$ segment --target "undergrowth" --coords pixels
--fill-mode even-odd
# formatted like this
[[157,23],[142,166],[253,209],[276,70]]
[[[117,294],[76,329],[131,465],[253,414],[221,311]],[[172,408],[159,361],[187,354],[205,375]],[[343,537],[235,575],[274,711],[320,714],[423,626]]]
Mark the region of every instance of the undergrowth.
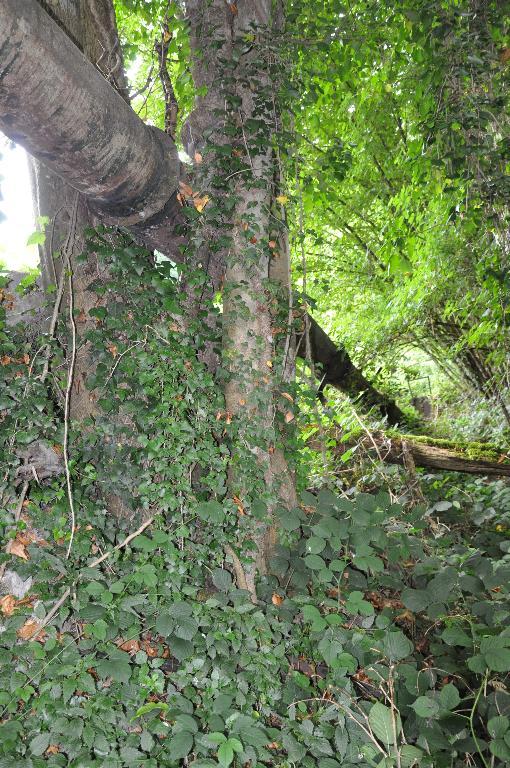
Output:
[[[258,605],[233,583],[230,547],[243,559],[251,554],[237,546],[247,516],[237,500],[228,497],[225,482],[230,458],[228,421],[219,387],[198,356],[205,343],[214,343],[201,318],[184,327],[178,277],[167,262],[151,265],[146,253],[126,242],[99,238],[93,247],[109,264],[109,279],[96,284],[98,300],[87,335],[94,364],[87,386],[99,405],[96,415],[70,434],[70,469],[77,524],[69,558],[69,504],[62,467],[47,479],[28,475],[29,490],[17,516],[28,448],[42,445],[59,459],[62,442],[62,392],[69,341],[53,342],[52,378],[41,383],[44,360],[39,339],[30,345],[22,328],[2,335],[1,461],[2,465],[2,531],[9,544],[0,559],[5,566],[0,643],[0,768],[54,766],[115,768],[137,766],[302,766],[332,768],[355,766],[500,766],[510,761],[510,701],[507,689],[510,666],[509,557],[506,485],[459,488],[456,476],[429,476],[424,482],[430,509],[398,502],[383,488],[367,494],[355,487],[304,491],[298,508],[279,513],[279,539],[268,576],[260,581]],[[466,494],[471,499],[469,527],[458,522]],[[113,496],[130,512],[115,518],[108,509]],[[142,533],[125,542],[145,522]]]

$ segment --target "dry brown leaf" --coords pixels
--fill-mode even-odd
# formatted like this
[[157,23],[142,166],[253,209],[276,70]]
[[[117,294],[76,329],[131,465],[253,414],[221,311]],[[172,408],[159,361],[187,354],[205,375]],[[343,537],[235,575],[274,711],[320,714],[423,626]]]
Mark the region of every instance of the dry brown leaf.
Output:
[[42,642],[48,634],[43,630],[39,632],[40,624],[36,619],[30,619],[24,623],[22,627],[18,629],[17,634],[20,639],[26,640],[32,638]]
[[8,594],[0,599],[0,611],[6,616],[11,616],[13,613],[16,606],[16,598],[12,595]]
[[276,242],[273,240],[269,240],[268,244],[271,249],[274,249],[276,246]]
[[282,392],[281,395],[283,397],[292,403],[294,402],[294,398],[288,393],[286,392]]
[[203,197],[194,197],[193,200],[194,205],[195,209],[199,212],[202,212],[206,206],[210,199],[208,195],[204,195]]
[[282,604],[284,599],[282,596],[275,592],[272,596],[272,601],[273,605],[278,606]]
[[116,643],[119,648],[124,651],[130,653],[137,653],[140,649],[140,643],[137,639],[133,639],[125,641],[123,641],[121,637]]
[[285,422],[288,423],[292,422],[294,419],[295,418],[293,413],[290,411],[288,411],[285,415]]
[[50,744],[47,749],[45,753],[45,754],[50,755],[58,754],[60,752],[60,748],[59,745],[54,744]]
[[7,553],[17,556],[24,560],[28,561],[29,557],[25,547],[23,543],[17,539],[13,539],[8,545],[7,549]]
[[199,164],[202,163],[203,159],[203,158],[202,154],[197,151],[196,153],[195,151],[194,157],[195,163]]
[[194,192],[192,188],[186,183],[180,180],[179,184],[180,192],[186,197],[193,197]]
[[510,47],[505,47],[500,53],[500,61],[502,64],[506,64],[510,59]]

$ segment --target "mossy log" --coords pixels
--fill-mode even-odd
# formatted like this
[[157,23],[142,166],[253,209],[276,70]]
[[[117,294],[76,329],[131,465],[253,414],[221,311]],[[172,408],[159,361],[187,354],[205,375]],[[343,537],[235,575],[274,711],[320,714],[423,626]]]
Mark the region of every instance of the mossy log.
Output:
[[[456,442],[424,436],[410,435],[382,431],[367,433],[361,432],[355,437],[351,437],[348,443],[341,442],[341,435],[336,449],[338,453],[342,453],[354,444],[362,445],[365,450],[376,455],[380,460],[391,463],[404,464],[405,450],[410,454],[416,466],[447,471],[453,471],[474,474],[498,476],[510,476],[510,450],[487,443],[475,442]],[[308,442],[311,448],[317,448],[315,439]]]
[[411,455],[416,466],[458,472],[504,476],[510,476],[510,457],[509,452],[490,444],[478,443],[458,443],[421,436],[405,435],[393,435],[380,432],[363,437],[363,443],[368,450],[377,451],[382,459],[394,463],[404,463],[403,443]]

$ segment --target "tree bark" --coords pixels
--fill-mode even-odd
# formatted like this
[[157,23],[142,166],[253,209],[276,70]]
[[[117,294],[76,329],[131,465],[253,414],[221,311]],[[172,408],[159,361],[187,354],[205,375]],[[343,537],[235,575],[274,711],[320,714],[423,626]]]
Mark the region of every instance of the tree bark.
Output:
[[176,199],[180,165],[175,145],[166,134],[143,123],[97,69],[84,56],[66,34],[35,0],[4,0],[0,6],[0,129],[87,198],[92,209],[109,222],[132,228],[151,247],[165,243],[165,253],[176,247],[172,224],[179,206]]

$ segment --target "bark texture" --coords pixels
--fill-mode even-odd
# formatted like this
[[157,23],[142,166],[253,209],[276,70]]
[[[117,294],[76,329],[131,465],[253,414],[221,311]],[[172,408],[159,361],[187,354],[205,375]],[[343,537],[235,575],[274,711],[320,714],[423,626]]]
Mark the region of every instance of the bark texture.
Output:
[[[47,167],[88,198],[90,206],[107,220],[122,226],[132,226],[150,245],[155,235],[162,241],[162,219],[168,224],[173,218],[172,212],[177,206],[175,195],[178,187],[179,161],[174,143],[163,132],[145,125],[57,24],[35,0],[4,0],[0,6],[0,127],[5,134],[24,147]],[[165,232],[170,244],[172,228],[167,226]]]

